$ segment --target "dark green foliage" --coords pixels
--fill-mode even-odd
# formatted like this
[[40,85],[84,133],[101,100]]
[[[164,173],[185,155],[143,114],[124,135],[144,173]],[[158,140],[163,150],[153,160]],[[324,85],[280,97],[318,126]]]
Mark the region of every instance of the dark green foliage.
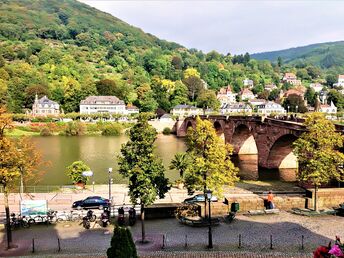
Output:
[[315,105],[316,95],[316,94],[313,88],[307,88],[305,95],[305,99],[307,100],[308,105],[313,106]]
[[162,133],[165,135],[170,135],[171,133],[171,128],[167,127],[164,128]]
[[130,231],[128,228],[116,226],[114,229],[114,233],[112,238],[111,241],[111,245],[107,250],[107,257],[110,258],[138,258],[137,253],[135,244],[134,244],[132,236]]
[[283,107],[290,112],[294,112],[303,113],[307,112],[307,108],[302,97],[296,94],[290,94],[287,98],[283,103]]
[[329,104],[332,100],[334,104],[338,109],[338,111],[343,111],[344,107],[344,98],[343,94],[333,89],[332,89],[328,92],[328,96],[327,96]]

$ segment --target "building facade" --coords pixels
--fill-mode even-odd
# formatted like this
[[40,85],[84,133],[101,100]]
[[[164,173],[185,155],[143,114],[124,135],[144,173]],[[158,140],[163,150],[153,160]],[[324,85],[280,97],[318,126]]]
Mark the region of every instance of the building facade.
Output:
[[321,104],[319,108],[319,112],[331,114],[333,114],[337,113],[337,108],[332,101],[331,101],[330,105],[326,104]]
[[260,105],[257,106],[257,113],[259,114],[268,115],[273,113],[280,114],[285,114],[286,112],[286,111],[280,104],[273,102],[269,101],[264,104]]
[[228,103],[232,103],[236,102],[236,98],[237,94],[232,92],[231,86],[229,85],[225,88],[221,88],[217,95],[217,98],[220,102],[222,104]]
[[201,115],[203,114],[203,110],[200,108],[195,107],[191,105],[187,105],[183,104],[185,105],[178,105],[174,107],[171,111],[171,112],[173,116],[184,117],[195,115]]
[[239,102],[237,103],[233,103],[225,104],[221,107],[220,112],[221,114],[226,115],[224,114],[239,113],[246,113],[251,114],[253,110],[252,110],[251,106],[247,103],[243,102]]
[[117,114],[123,114],[123,115],[127,114],[127,110],[124,101],[121,100],[114,96],[90,96],[80,102],[80,113],[83,114],[106,113]]
[[47,116],[51,115],[51,116],[60,114],[59,104],[58,103],[47,98],[47,96],[43,96],[42,98],[38,99],[38,98],[37,94],[36,94],[34,103],[32,107],[32,115],[35,116]]

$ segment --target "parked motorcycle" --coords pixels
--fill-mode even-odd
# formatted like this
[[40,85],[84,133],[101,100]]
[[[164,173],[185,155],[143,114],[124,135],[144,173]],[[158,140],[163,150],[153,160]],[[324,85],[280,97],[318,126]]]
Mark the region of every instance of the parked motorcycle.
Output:
[[136,223],[136,211],[132,206],[129,210],[129,225],[132,226]]
[[88,217],[89,216],[85,216],[84,218],[83,216],[83,227],[86,229],[90,229],[90,221]]
[[57,211],[52,210],[48,210],[47,215],[47,219],[48,223],[53,224],[57,222],[58,221],[57,218]]
[[109,223],[109,213],[107,209],[104,209],[103,213],[101,215],[101,219],[102,227],[107,227],[107,226]]
[[96,219],[96,215],[94,215],[92,210],[88,210],[87,215],[86,215],[88,218],[90,222],[94,222]]
[[35,224],[44,223],[48,223],[48,219],[47,216],[34,215],[30,215],[28,221],[29,224]]
[[118,224],[119,226],[123,226],[125,223],[124,209],[125,208],[122,207],[118,208]]
[[25,216],[21,217],[19,214],[17,219],[17,217],[16,217],[14,213],[13,213],[9,216],[11,216],[10,223],[11,230],[13,230],[21,227],[26,228],[30,227],[30,224],[26,221]]

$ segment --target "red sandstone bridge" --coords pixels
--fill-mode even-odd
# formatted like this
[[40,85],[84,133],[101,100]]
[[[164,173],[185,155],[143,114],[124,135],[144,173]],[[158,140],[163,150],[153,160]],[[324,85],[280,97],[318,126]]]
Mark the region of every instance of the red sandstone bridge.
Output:
[[[288,180],[295,180],[295,170],[298,166],[297,159],[293,153],[292,143],[306,130],[305,126],[300,122],[270,118],[263,118],[259,116],[199,116],[203,119],[206,119],[212,122],[216,130],[218,135],[224,139],[226,143],[230,143],[234,148],[234,154],[254,154],[258,155],[258,166],[263,168],[274,169],[280,169],[280,176],[281,179]],[[177,136],[184,137],[189,127],[195,128],[196,122],[195,117],[189,117],[176,122],[176,128]],[[338,131],[344,132],[344,126],[336,126]],[[285,174],[281,174],[282,170]]]

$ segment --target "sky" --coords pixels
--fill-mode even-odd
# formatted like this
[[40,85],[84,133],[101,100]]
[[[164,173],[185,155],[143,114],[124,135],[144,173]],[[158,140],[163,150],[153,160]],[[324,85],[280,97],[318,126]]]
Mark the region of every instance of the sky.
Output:
[[254,53],[277,50],[317,43],[344,40],[344,19],[343,15],[344,1],[326,0],[285,0],[281,1],[277,0],[262,1],[258,0],[224,0],[220,1],[214,0],[120,0],[78,0],[103,11],[109,13],[122,20],[162,39],[178,43],[188,48],[195,48],[207,52],[214,50],[224,54]]

